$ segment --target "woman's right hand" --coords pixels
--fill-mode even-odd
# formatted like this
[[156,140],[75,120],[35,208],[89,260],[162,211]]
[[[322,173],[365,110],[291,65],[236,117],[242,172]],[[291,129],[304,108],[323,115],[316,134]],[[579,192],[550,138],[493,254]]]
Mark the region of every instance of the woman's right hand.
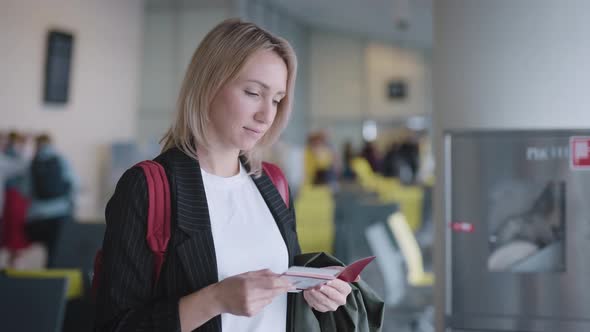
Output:
[[266,270],[253,271],[237,275],[227,278],[216,284],[216,298],[219,299],[221,306],[223,312],[235,315],[253,317],[265,307],[272,302],[275,297],[281,294],[285,293],[293,287],[289,281],[278,274],[273,273],[271,270],[265,269]]

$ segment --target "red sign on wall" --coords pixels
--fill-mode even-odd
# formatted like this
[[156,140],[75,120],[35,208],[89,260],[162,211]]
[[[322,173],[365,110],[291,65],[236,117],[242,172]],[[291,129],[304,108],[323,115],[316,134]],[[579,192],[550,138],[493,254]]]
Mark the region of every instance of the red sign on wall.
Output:
[[576,136],[570,138],[570,164],[573,170],[590,170],[590,136]]
[[451,222],[449,226],[454,232],[467,233],[473,233],[475,229],[474,230],[474,226],[472,223],[456,221],[455,222]]

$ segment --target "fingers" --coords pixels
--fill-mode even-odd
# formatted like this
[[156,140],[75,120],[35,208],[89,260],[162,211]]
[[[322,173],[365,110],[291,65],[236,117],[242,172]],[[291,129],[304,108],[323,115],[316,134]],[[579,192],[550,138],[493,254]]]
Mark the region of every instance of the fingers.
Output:
[[275,278],[274,279],[273,277],[270,283],[272,286],[272,288],[283,288],[290,289],[294,287],[292,283],[290,282],[288,278],[281,276]]
[[253,278],[246,283],[246,287],[248,292],[253,299],[258,300],[266,301],[267,300],[271,301],[278,295],[286,293],[295,287],[285,278],[275,274],[265,274]]
[[280,274],[275,273],[269,269],[264,269],[255,271],[247,272],[242,275],[254,283],[249,286],[256,287],[266,289],[278,289],[276,288],[284,289],[282,288],[291,289],[292,285],[287,278],[284,277]]
[[338,279],[335,279],[330,281],[325,285],[327,286],[335,288],[338,292],[342,294],[346,297],[351,291],[351,287],[348,283]]
[[252,317],[259,313],[262,309],[270,304],[278,296],[285,293],[289,290],[289,286],[285,287],[282,285],[273,288],[272,286],[273,282],[277,282],[276,277],[273,280],[268,277],[264,277],[247,284],[243,294],[243,303],[240,305],[244,308],[241,315]]
[[338,289],[332,286],[327,285],[323,285],[319,290],[320,294],[321,293],[332,302],[339,306],[342,305],[346,304],[346,300],[348,293],[349,292],[342,292]]
[[266,276],[262,277],[257,280],[257,286],[260,288],[270,290],[288,291],[294,287],[291,283],[287,278],[276,275],[274,276]]
[[321,291],[313,289],[308,290],[304,291],[304,297],[307,301],[309,305],[310,305],[315,309],[321,312],[331,311],[335,311],[340,305],[334,301],[327,296]]
[[219,297],[224,299],[224,312],[242,316],[254,316],[273,301],[279,295],[285,293],[293,287],[288,279],[267,269],[248,272],[227,278],[220,282],[218,287]]
[[262,270],[258,270],[245,273],[248,274],[258,276],[274,276],[278,275],[271,270],[269,269],[260,269]]
[[351,288],[349,284],[340,280],[333,280],[328,283],[323,285],[319,288],[311,289],[304,291],[304,297],[308,304],[318,311],[322,312],[335,311],[340,306],[346,304],[346,300],[351,291]]

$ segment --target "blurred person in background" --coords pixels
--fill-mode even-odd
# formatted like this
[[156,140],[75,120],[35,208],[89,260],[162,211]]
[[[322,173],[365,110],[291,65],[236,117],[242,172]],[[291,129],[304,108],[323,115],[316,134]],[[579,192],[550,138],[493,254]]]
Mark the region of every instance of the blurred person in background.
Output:
[[[29,160],[25,154],[26,150],[27,139],[25,135],[16,131],[11,131],[8,135],[6,146],[4,151],[6,156],[25,164],[23,171],[28,167]],[[6,179],[6,189],[13,189],[18,190],[21,195],[28,196],[28,180],[26,172],[18,172],[20,173]]]
[[400,172],[399,176],[402,183],[411,184],[415,183],[418,173],[420,153],[418,141],[416,137],[413,133],[408,133],[405,137],[398,149],[398,153],[400,161],[401,161],[399,170]]
[[152,331],[271,332],[286,331],[295,296],[301,296],[317,313],[334,311],[346,302],[352,286],[338,279],[333,280],[321,290],[309,290],[287,296],[287,291],[293,287],[280,273],[285,272],[300,250],[296,232],[293,199],[287,206],[262,168],[260,152],[276,141],[287,123],[291,109],[296,72],[296,56],[288,42],[252,24],[233,19],[222,22],[207,34],[193,55],[180,91],[177,118],[163,140],[163,153],[155,159],[165,166],[170,179],[173,209],[170,242],[157,284],[154,275],[153,255],[146,242],[148,198],[147,180],[139,167],[128,169],[118,182],[115,192],[106,207],[107,226],[103,246],[103,264],[97,296],[96,331]]
[[400,181],[405,184],[412,184],[416,182],[419,169],[419,145],[414,135],[409,133],[404,133],[399,139],[392,142],[383,159],[382,168],[382,174],[385,176],[399,178]]
[[8,264],[13,266],[12,262],[17,259],[18,255],[30,246],[29,240],[25,233],[25,224],[27,213],[30,203],[30,199],[28,195],[27,180],[28,161],[23,156],[24,145],[26,140],[24,135],[15,131],[9,133],[5,151],[2,156],[2,180],[3,204],[0,232],[0,246],[9,253],[10,258]]
[[356,176],[352,168],[351,163],[352,159],[355,158],[356,154],[354,151],[351,140],[344,143],[343,150],[342,164],[343,166],[341,175],[342,179],[349,180],[355,179]]
[[304,157],[305,171],[305,183],[313,185],[331,185],[336,179],[336,160],[334,152],[330,146],[325,132],[317,132],[309,135]]
[[365,141],[364,145],[361,152],[361,157],[367,160],[373,172],[380,172],[381,168],[381,158],[377,149],[374,142],[370,141]]
[[398,178],[399,174],[400,162],[399,149],[400,143],[396,140],[391,142],[384,156],[383,161],[382,170],[382,174],[387,177],[391,177]]
[[56,150],[49,135],[43,134],[36,137],[36,148],[30,169],[31,179],[30,183],[31,203],[28,213],[26,228],[26,232],[30,240],[39,242],[46,246],[50,264],[53,257],[56,242],[63,222],[72,221],[74,212],[74,190],[77,185],[77,179],[67,160]]
[[0,202],[0,224],[2,217],[2,212],[4,208],[4,197],[6,189],[6,181],[17,176],[22,176],[26,171],[28,164],[24,159],[16,157],[13,153],[6,153],[6,150],[9,144],[9,137],[4,132],[0,132]]

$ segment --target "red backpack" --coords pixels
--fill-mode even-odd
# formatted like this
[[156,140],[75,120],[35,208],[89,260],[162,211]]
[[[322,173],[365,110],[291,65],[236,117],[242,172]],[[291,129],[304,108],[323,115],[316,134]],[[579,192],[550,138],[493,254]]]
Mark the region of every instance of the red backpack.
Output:
[[[146,178],[148,189],[148,214],[146,239],[154,258],[154,288],[159,279],[160,272],[164,262],[167,247],[170,237],[171,209],[170,188],[167,176],[163,167],[160,163],[151,160],[147,160],[134,165],[142,168]],[[281,169],[277,166],[271,163],[262,162],[262,166],[264,171],[269,177],[277,189],[288,208],[290,199],[289,194],[288,183]],[[92,291],[95,296],[100,282],[103,260],[102,250],[99,250],[95,257],[92,284]]]

